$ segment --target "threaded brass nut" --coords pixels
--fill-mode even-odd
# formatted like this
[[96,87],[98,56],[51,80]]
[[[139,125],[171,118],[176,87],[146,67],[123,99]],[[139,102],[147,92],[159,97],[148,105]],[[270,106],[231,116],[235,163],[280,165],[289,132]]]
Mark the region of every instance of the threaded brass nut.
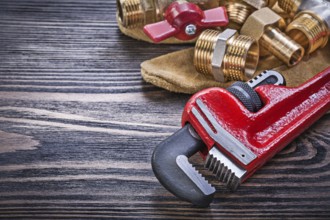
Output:
[[[329,3],[330,4],[328,0],[278,0],[278,6],[282,9],[292,17],[294,17],[296,13],[303,11],[310,10],[314,9],[313,8],[321,6],[322,7],[329,7]],[[324,8],[322,8],[325,10],[328,10]]]
[[303,46],[305,50],[308,54],[313,52],[319,48],[326,46],[328,39],[328,28],[326,24],[316,15],[309,11],[304,11],[306,12],[299,13],[296,17],[288,26],[286,30],[287,35],[289,36],[298,43]]
[[222,0],[221,2],[220,0],[220,4],[225,6],[227,10],[228,14],[229,22],[229,27],[232,28],[236,29],[240,29],[248,17],[255,9],[251,7],[251,6],[244,2],[239,0],[230,0],[226,1]]
[[233,40],[229,42],[226,54],[223,61],[223,69],[225,76],[226,80],[238,80],[243,81],[251,78],[256,70],[259,58],[259,50],[257,42],[253,38],[243,35],[237,35]]
[[135,27],[144,23],[144,11],[141,4],[140,0],[117,0],[117,4],[118,14],[120,21],[124,27],[131,28]]
[[206,30],[202,32],[202,33],[199,37],[196,43],[194,53],[194,65],[197,71],[203,74],[208,75],[212,74],[212,58],[214,53],[214,49],[220,32],[215,30]]
[[280,8],[284,10],[286,12],[290,14],[291,13],[295,13],[297,12],[299,7],[301,3],[301,0],[278,0],[278,4]]
[[212,30],[206,30],[201,34],[196,43],[194,57],[194,65],[197,71],[206,75],[211,76],[218,81],[223,82],[234,80],[239,80],[243,81],[251,78],[257,67],[259,56],[259,48],[257,43],[253,38],[246,36],[240,35],[234,30],[228,29],[223,32]]

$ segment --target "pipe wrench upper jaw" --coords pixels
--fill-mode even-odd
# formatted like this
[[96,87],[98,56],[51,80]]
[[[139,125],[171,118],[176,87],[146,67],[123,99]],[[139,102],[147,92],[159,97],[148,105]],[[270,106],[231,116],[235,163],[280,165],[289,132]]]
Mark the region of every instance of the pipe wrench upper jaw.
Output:
[[237,160],[244,165],[247,165],[257,158],[257,155],[253,152],[240,141],[229,132],[221,126],[221,125],[214,116],[213,114],[206,104],[200,99],[196,99],[197,107],[193,107],[191,111],[198,123],[199,130],[204,130],[209,138],[211,138],[215,143],[219,144],[223,149],[229,153]]

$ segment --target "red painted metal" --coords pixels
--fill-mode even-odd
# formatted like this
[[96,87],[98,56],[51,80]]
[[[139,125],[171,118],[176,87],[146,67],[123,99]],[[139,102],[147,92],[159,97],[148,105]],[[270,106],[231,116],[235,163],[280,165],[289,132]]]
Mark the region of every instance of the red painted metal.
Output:
[[[229,20],[227,14],[225,7],[219,7],[212,9],[204,11],[196,5],[192,3],[184,2],[173,2],[166,10],[164,16],[166,20],[159,22],[147,25],[144,27],[144,31],[149,38],[155,42],[159,42],[173,36],[179,39],[184,40],[190,40],[196,37],[200,34],[202,30],[207,28],[224,26],[228,25]],[[191,35],[186,35],[186,26],[191,24],[195,26],[196,30],[195,34]]]
[[[210,149],[215,146],[232,160],[248,171],[243,181],[253,174],[254,172],[297,137],[315,122],[323,115],[330,110],[330,67],[329,67],[299,87],[291,88],[281,86],[267,85],[261,86],[256,89],[265,106],[256,113],[249,112],[234,96],[224,89],[220,88],[211,88],[200,92],[192,97],[186,105],[182,118],[182,125],[189,123],[191,124],[207,146],[207,149],[203,149],[200,153],[205,157]],[[193,107],[198,108],[196,101],[198,99],[202,100],[207,106],[217,120],[219,124],[254,153],[258,157],[249,164],[245,165],[238,160],[210,137],[196,119],[191,111]]]

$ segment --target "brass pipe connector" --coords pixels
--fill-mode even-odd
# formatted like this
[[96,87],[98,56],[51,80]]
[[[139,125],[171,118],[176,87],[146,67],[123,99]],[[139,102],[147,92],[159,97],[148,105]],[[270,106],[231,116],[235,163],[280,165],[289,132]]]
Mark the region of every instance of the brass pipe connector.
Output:
[[222,82],[233,80],[247,81],[251,78],[256,70],[259,58],[259,47],[256,41],[250,37],[238,34],[236,30],[231,29],[227,29],[223,32],[215,30],[205,30],[199,37],[196,43],[194,54],[194,65],[197,71],[208,76],[212,76],[216,80]]
[[278,0],[278,6],[286,12],[292,16],[293,16],[298,12],[305,10],[307,10],[321,4],[330,4],[323,0]]
[[220,5],[225,6],[227,10],[229,20],[229,24],[228,27],[231,28],[239,30],[242,26],[246,20],[247,18],[255,9],[251,6],[242,0],[220,0]]
[[287,35],[304,47],[306,53],[309,54],[313,52],[319,48],[325,47],[328,42],[330,30],[330,5],[321,4],[309,10],[300,12],[295,18],[288,26],[286,30]]
[[270,53],[275,56],[287,65],[290,66],[296,65],[302,58],[304,54],[304,48],[297,43],[277,28],[284,25],[280,22],[284,22],[282,18],[270,9],[268,8],[263,8],[253,13],[247,20],[243,26],[241,30],[241,34],[253,37],[255,39],[259,42],[260,46],[260,55],[266,55]]
[[[121,22],[124,27],[129,28],[140,27],[152,23],[163,20],[164,18],[163,16],[166,9],[172,2],[175,2],[175,0],[117,0],[117,6],[118,12],[119,22]],[[219,6],[218,0],[189,0],[186,2],[191,2],[196,4],[203,9],[207,9],[214,8]],[[177,0],[183,2],[183,0]]]
[[229,19],[230,22],[228,27],[239,30],[251,13],[252,14],[255,10],[260,9],[264,7],[271,7],[278,1],[276,0],[220,0],[220,4],[221,6],[225,6],[227,10]]

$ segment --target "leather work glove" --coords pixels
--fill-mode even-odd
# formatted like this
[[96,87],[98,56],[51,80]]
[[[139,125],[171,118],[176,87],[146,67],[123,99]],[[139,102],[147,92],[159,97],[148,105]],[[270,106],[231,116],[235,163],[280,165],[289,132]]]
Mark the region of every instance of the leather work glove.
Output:
[[[211,87],[227,87],[234,82],[221,83],[216,81],[209,77],[197,72],[193,64],[194,48],[190,48],[168,54],[146,61],[141,64],[141,72],[144,80],[157,86],[173,92],[191,94],[193,94],[203,89]],[[265,70],[273,69],[278,71],[283,74],[289,87],[296,86],[306,81],[330,65],[330,43],[326,47],[310,55],[309,59],[306,58],[297,65],[293,67],[289,68],[274,57],[264,58],[259,61],[258,68],[255,74],[256,75]]]

